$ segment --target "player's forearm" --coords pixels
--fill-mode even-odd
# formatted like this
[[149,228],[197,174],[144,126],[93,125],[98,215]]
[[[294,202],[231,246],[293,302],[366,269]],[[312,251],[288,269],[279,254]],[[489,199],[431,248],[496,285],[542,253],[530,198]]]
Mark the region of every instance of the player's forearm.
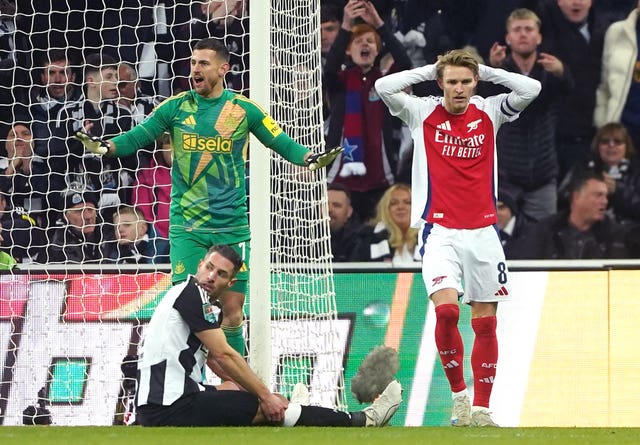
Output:
[[250,368],[240,355],[229,347],[227,351],[214,355],[214,360],[219,364],[222,369],[230,378],[230,379],[238,384],[248,392],[253,394],[262,400],[272,394],[268,388]]
[[161,135],[164,130],[145,123],[137,126],[126,132],[119,135],[108,141],[110,146],[108,155],[112,156],[121,157],[132,155],[139,149],[153,143],[157,137]]
[[276,152],[289,161],[297,165],[304,166],[305,158],[310,150],[298,143],[285,133],[276,121],[250,100],[243,104],[247,113],[247,119],[249,123],[249,130],[263,145]]
[[520,112],[523,109],[537,97],[541,90],[541,83],[536,79],[513,72],[509,72],[499,68],[494,68],[480,64],[479,67],[479,79],[502,85],[513,91],[509,96],[509,105]]
[[425,66],[395,73],[384,76],[377,80],[375,84],[375,88],[381,97],[388,97],[394,94],[401,92],[407,88],[424,81],[435,80],[436,76],[436,70],[435,65],[431,64]]
[[231,377],[214,358],[210,355],[207,359],[207,365],[211,370],[214,373],[221,379],[224,381],[230,381],[234,380]]
[[309,149],[296,142],[283,132],[268,146],[290,162],[301,166],[305,166],[305,159],[311,154]]

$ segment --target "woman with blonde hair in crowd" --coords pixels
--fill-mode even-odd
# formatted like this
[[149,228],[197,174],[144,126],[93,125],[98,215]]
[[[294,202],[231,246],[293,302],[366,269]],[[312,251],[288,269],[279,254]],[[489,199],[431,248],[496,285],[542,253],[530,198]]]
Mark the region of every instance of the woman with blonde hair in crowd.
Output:
[[398,182],[387,189],[377,205],[376,215],[371,224],[366,226],[359,234],[359,238],[353,253],[352,261],[378,261],[391,262],[394,266],[407,265],[415,265],[421,260],[417,248],[418,229],[410,227],[411,197],[411,190],[409,186]]

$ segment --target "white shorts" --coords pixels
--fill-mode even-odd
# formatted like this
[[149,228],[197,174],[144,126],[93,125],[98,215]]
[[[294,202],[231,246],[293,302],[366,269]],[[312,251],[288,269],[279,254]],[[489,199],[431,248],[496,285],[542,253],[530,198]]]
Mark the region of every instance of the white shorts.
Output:
[[475,229],[451,229],[435,224],[425,224],[421,230],[419,238],[420,250],[423,255],[422,264],[422,275],[428,295],[445,288],[456,289],[463,303],[476,302],[499,302],[509,300],[511,296],[508,284],[508,270],[502,246],[495,228],[491,226]]

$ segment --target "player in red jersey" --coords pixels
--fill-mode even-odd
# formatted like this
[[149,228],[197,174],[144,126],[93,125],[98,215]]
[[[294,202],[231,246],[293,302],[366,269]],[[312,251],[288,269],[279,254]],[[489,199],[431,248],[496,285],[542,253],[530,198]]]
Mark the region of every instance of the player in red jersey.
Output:
[[[414,142],[412,177],[412,226],[422,227],[421,236],[422,272],[427,292],[435,307],[436,319],[435,342],[453,393],[452,426],[498,426],[490,417],[489,404],[498,358],[498,344],[496,334],[496,318],[497,304],[510,298],[507,266],[496,226],[497,159],[495,137],[501,124],[516,119],[521,111],[537,97],[541,88],[540,82],[532,78],[479,64],[468,51],[453,50],[438,58],[437,63],[385,76],[375,83],[377,91],[392,113],[404,121],[410,128]],[[471,357],[474,386],[473,407],[471,405],[463,371],[464,346],[458,327],[460,299],[471,306],[471,322],[475,337]],[[416,97],[406,92],[413,84],[434,79],[443,91],[443,97]],[[473,95],[479,80],[494,82],[510,89],[510,93],[484,98]]]

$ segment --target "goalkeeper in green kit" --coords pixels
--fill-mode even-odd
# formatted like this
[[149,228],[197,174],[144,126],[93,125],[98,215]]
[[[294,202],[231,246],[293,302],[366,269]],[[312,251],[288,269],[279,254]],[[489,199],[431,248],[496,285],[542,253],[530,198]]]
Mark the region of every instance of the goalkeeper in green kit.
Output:
[[243,306],[247,286],[250,251],[250,239],[245,182],[245,157],[249,139],[249,133],[253,133],[260,142],[293,163],[313,170],[327,166],[343,149],[339,147],[317,154],[313,154],[282,131],[278,124],[255,103],[242,95],[224,89],[224,76],[229,70],[229,52],[222,42],[208,37],[196,43],[192,51],[190,73],[193,89],[171,97],[162,102],[146,120],[130,130],[107,141],[89,134],[90,126],[75,135],[89,151],[102,155],[121,157],[132,155],[138,150],[151,144],[166,131],[170,134],[173,148],[172,182],[169,237],[173,285],[186,280],[189,274],[196,274],[199,262],[213,244],[229,244],[240,254],[244,263],[237,276],[237,282],[219,298],[223,315],[222,328],[230,345],[244,356],[243,319]]

